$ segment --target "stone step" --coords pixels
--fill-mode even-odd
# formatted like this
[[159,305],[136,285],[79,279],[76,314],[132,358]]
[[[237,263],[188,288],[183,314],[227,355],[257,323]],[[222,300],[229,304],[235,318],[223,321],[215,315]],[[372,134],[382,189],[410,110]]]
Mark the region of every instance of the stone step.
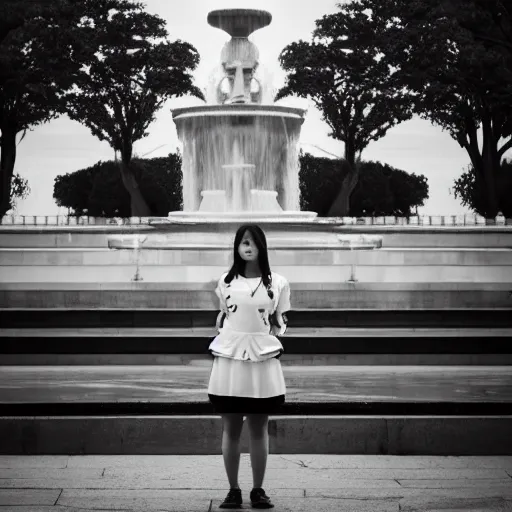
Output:
[[[298,354],[286,353],[281,358],[281,365],[286,366],[323,366],[327,365],[398,366],[418,365],[427,366],[447,366],[460,365],[491,366],[512,365],[512,353],[358,353],[324,354],[313,353],[305,354]],[[211,365],[211,355],[183,353],[179,354],[157,353],[50,353],[40,351],[36,353],[0,353],[0,366],[54,366],[59,365],[70,366],[127,365],[152,366],[158,365],[207,366]]]
[[[276,272],[285,275],[291,284],[299,281],[316,285],[318,290],[323,283],[345,283],[353,281],[365,283],[469,283],[473,285],[477,283],[508,283],[512,288],[512,264],[483,264],[477,265],[433,265],[429,264],[407,265],[368,265],[348,264],[312,266],[308,265],[273,265],[272,269]],[[226,269],[226,265],[209,266],[199,265],[142,265],[133,264],[62,265],[24,265],[18,266],[10,265],[0,266],[0,283],[28,283],[32,285],[41,283],[43,287],[47,283],[128,283],[139,280],[149,284],[160,283],[178,284],[184,281],[191,283],[203,283],[216,282],[218,278]]]
[[[382,236],[383,247],[479,247],[487,248],[496,247],[512,248],[512,226],[387,226],[383,225],[365,226],[348,225],[338,226],[330,228],[340,234],[362,234]],[[108,248],[108,239],[113,236],[134,235],[138,234],[145,235],[158,233],[155,228],[142,225],[138,226],[32,226],[0,225],[0,233],[3,247],[79,247]],[[172,227],[174,235],[185,234],[182,246],[186,247],[186,234],[198,230],[204,230],[204,226],[185,225]],[[234,236],[237,226],[233,225],[231,230]],[[299,225],[296,229],[303,229]],[[205,243],[202,248],[207,248]],[[289,226],[290,230],[295,226]]]
[[[304,265],[313,266],[341,266],[353,263],[357,266],[415,266],[429,265],[437,268],[441,266],[512,266],[512,248],[414,248],[388,248],[370,251],[348,251],[344,250],[330,251],[318,249],[269,249],[269,256],[272,266]],[[38,248],[0,248],[0,266],[14,267],[37,266],[90,266],[99,267],[108,265],[175,266],[209,266],[228,268],[232,257],[232,249],[212,249],[196,250],[178,247],[165,250],[115,250],[96,248],[63,248],[49,247],[44,249]]]
[[[369,414],[373,409],[384,415],[387,407],[390,414],[435,412],[437,406],[445,414],[465,409],[502,411],[512,403],[512,366],[309,366],[287,366],[283,368],[287,391],[287,407],[293,410],[315,410],[317,414],[332,414],[338,411]],[[157,414],[181,404],[179,413],[183,414],[189,407],[191,415],[197,413],[198,408],[205,414],[210,410],[207,393],[211,365],[205,366],[33,366],[19,366],[3,367],[0,376],[0,414],[6,414],[7,406],[31,408],[52,406],[56,410],[80,410],[86,407],[96,411],[129,410]]]
[[[272,416],[309,416],[330,417],[335,416],[354,417],[392,417],[396,416],[423,417],[427,416],[484,417],[501,417],[510,415],[512,402],[472,402],[468,403],[452,402],[360,402],[340,403],[318,402],[294,402],[283,404],[282,411]],[[62,417],[133,416],[206,416],[217,415],[209,402],[166,402],[137,403],[131,402],[109,403],[70,403],[2,404],[2,411],[0,418],[9,416],[16,417],[49,416]]]
[[[274,453],[310,453],[478,455],[512,454],[511,428],[512,367],[456,367],[447,368],[395,367],[357,367],[283,368],[287,385],[287,402],[281,414],[272,416],[269,423],[270,451]],[[119,367],[4,367],[0,375],[0,454],[219,454],[222,420],[211,411],[206,393],[209,368],[123,366]],[[247,451],[248,437],[245,428],[242,437],[242,451]]]
[[[508,281],[500,282],[349,282],[328,282],[317,283],[291,282],[293,307],[299,309],[357,309],[380,310],[429,309],[474,309],[489,308],[512,309],[512,283]],[[188,308],[212,310],[218,308],[218,301],[213,291],[215,282],[148,282],[135,280],[130,282],[6,282],[0,282],[0,308],[33,308],[140,309],[166,309],[171,310]]]
[[[413,338],[418,339],[431,338],[444,340],[448,338],[512,338],[512,328],[425,328],[407,327],[399,328],[338,327],[316,328],[304,327],[289,327],[282,339],[298,341],[302,338],[332,339],[338,342],[344,342],[348,339],[352,341],[356,339],[391,338]],[[76,339],[87,338],[99,338],[103,340],[113,337],[134,338],[153,338],[164,339],[165,341],[195,338],[208,338],[217,334],[217,329],[210,327],[176,328],[156,327],[100,327],[94,328],[82,327],[78,328],[60,327],[47,328],[43,329],[36,327],[32,328],[24,328],[0,329],[0,338],[70,338]]]
[[[494,308],[452,308],[448,307],[444,309],[423,308],[394,309],[316,308],[295,308],[287,313],[290,329],[326,329],[318,332],[329,332],[333,329],[429,329],[432,334],[437,329],[503,328],[507,329],[512,327],[512,307],[498,309]],[[126,307],[108,308],[91,308],[84,304],[79,307],[67,307],[53,308],[48,306],[29,308],[18,307],[0,308],[0,325],[5,329],[39,328],[43,329],[58,328],[88,329],[99,328],[149,328],[182,329],[213,328],[219,311],[215,307],[202,309],[194,308],[150,308],[138,309]]]
[[[269,452],[275,454],[324,454],[469,456],[512,455],[512,415],[495,416],[480,415],[470,416],[437,415],[415,416],[402,415],[388,416],[333,416],[284,415],[269,417]],[[71,416],[61,417],[45,414],[38,416],[0,416],[0,454],[6,455],[153,455],[221,455],[222,421],[219,415],[201,416],[171,416],[165,415]],[[240,447],[243,454],[249,452],[249,436],[245,427],[242,432]]]
[[[281,338],[285,351],[281,359],[282,365],[363,364],[434,364],[451,365],[455,364],[494,365],[512,364],[512,328],[325,328],[302,328],[290,327],[286,335]],[[59,364],[79,365],[84,364],[160,364],[211,365],[211,359],[207,349],[216,331],[213,327],[171,328],[106,327],[90,328],[35,328],[0,329],[0,364],[6,365]]]

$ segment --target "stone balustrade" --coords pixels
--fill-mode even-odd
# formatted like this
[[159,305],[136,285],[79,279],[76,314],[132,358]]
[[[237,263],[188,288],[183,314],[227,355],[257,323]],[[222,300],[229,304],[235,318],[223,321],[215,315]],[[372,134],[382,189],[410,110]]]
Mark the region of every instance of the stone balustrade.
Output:
[[[463,214],[459,215],[425,215],[406,217],[387,216],[369,217],[342,217],[335,220],[346,225],[387,226],[463,226],[512,225],[512,218],[499,217],[489,219],[477,214]],[[147,225],[153,217],[114,217],[110,218],[85,216],[41,215],[5,215],[1,221],[1,225],[12,226],[55,226],[114,225]]]

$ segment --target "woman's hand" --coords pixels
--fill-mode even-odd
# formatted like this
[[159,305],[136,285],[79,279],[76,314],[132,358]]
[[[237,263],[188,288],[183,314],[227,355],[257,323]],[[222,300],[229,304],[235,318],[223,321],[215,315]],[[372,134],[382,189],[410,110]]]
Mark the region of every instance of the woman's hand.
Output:
[[271,325],[270,328],[270,334],[274,336],[279,336],[281,331],[281,328],[277,326],[273,325]]
[[276,319],[279,325],[279,326],[271,324],[271,326],[270,333],[275,336],[282,336],[286,332],[288,319],[285,314],[276,313]]
[[226,312],[225,312],[221,310],[217,316],[216,321],[216,328],[220,333],[220,329],[222,328],[224,321],[227,316]]

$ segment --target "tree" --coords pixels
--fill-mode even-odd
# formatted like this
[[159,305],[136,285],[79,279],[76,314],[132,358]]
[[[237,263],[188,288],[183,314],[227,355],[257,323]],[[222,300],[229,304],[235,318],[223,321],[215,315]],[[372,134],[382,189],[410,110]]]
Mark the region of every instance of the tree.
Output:
[[1,149],[0,170],[0,220],[9,208],[17,149],[16,138],[18,133],[24,133],[33,127],[58,117],[61,106],[60,98],[62,92],[72,87],[74,78],[79,69],[88,63],[95,50],[93,45],[89,44],[94,33],[94,29],[86,24],[87,17],[91,14],[107,16],[112,7],[122,8],[126,0],[84,0],[80,2],[69,0],[8,0],[0,4],[0,145]]
[[[493,218],[498,212],[498,192],[496,179],[504,153],[512,147],[512,66],[510,8],[499,0],[361,0],[350,4],[350,10],[356,13],[367,12],[367,20],[363,21],[361,30],[367,31],[369,25],[373,27],[376,45],[384,55],[388,64],[397,68],[396,76],[409,91],[414,100],[414,112],[445,129],[468,153],[486,204],[483,209]],[[483,137],[481,148],[478,139],[479,129]]]
[[368,144],[383,137],[389,129],[412,116],[409,98],[396,84],[393,75],[386,62],[380,58],[373,44],[369,24],[367,32],[363,30],[362,13],[355,17],[350,16],[344,5],[338,5],[340,12],[317,19],[312,42],[294,42],[283,49],[279,58],[281,65],[288,74],[285,86],[278,91],[276,100],[292,94],[311,99],[319,110],[331,130],[329,136],[344,143],[344,164],[346,168],[345,178],[330,210],[328,215],[346,215],[350,208],[350,198],[359,178],[360,168],[356,163],[357,158]]
[[31,190],[29,186],[28,181],[17,173],[15,173],[12,178],[12,181],[10,193],[10,200],[8,210],[15,209],[17,204],[17,199],[26,199],[28,196]]
[[[100,162],[88,168],[79,170],[72,173],[67,173],[64,175],[60,175],[55,178],[53,197],[57,206],[72,209],[76,216],[81,216],[87,214],[89,209],[89,200],[95,176],[101,168],[103,162]],[[116,199],[112,197],[113,208],[115,209]],[[111,171],[116,169],[116,165],[110,165]],[[109,191],[115,194],[115,190],[108,188]],[[113,176],[117,175],[114,171]]]
[[[104,162],[100,161],[91,167],[56,177],[53,196],[58,206],[72,209],[74,214],[78,216],[85,215],[100,217],[127,217],[131,216],[131,200],[129,194],[122,184],[117,162],[111,161]],[[160,157],[149,159],[133,158],[131,164],[136,180],[139,184],[143,196],[149,198],[149,206],[154,215],[165,216],[171,211],[176,211],[182,208],[182,187],[181,155],[172,153],[165,157]]]
[[145,216],[153,214],[147,200],[142,193],[134,173],[130,165],[134,143],[147,135],[147,128],[154,119],[156,112],[168,98],[191,94],[204,100],[202,92],[193,84],[190,72],[196,67],[199,61],[197,50],[188,43],[180,41],[168,42],[164,19],[144,12],[140,4],[133,4],[132,8],[116,13],[110,18],[100,18],[95,20],[97,50],[94,61],[89,69],[82,70],[77,81],[78,90],[65,94],[66,106],[65,110],[69,117],[86,125],[96,137],[109,143],[111,147],[121,155],[120,167],[123,185],[130,195],[132,216]]
[[[1,143],[0,218],[8,211],[11,184],[16,158],[16,135],[66,113],[71,117],[88,116],[89,128],[102,121],[108,128],[97,124],[97,131],[114,142],[115,148],[121,148],[124,160],[122,171],[132,189],[138,187],[126,165],[134,141],[145,135],[145,127],[160,104],[160,99],[172,90],[179,95],[186,90],[197,95],[198,91],[191,86],[187,70],[193,68],[197,62],[197,52],[184,42],[162,42],[153,45],[150,41],[154,34],[166,34],[161,19],[142,12],[142,5],[129,0],[54,0],[9,0],[0,6],[0,30],[0,117]],[[103,79],[110,79],[110,89],[97,86],[94,104],[92,83],[103,73]],[[130,84],[140,86],[141,94],[125,96]],[[141,61],[148,58],[148,67],[143,71]],[[113,65],[108,68],[103,66],[102,58]],[[80,87],[89,92],[80,97]],[[105,94],[103,105],[97,98]],[[107,75],[114,71],[118,72],[113,78]],[[86,107],[80,107],[80,98],[84,101]],[[149,40],[139,40],[145,33]],[[126,77],[118,77],[123,69]],[[117,97],[107,95],[117,91]],[[9,10],[14,1],[16,9]],[[93,78],[87,82],[88,72]],[[113,129],[112,117],[117,124]]]
[[[422,175],[410,174],[385,164],[371,161],[362,161],[360,178],[352,194],[349,216],[375,216],[392,215],[409,217],[413,209],[424,205],[424,201],[428,198],[428,188],[427,179]],[[321,216],[328,216],[330,207],[345,176],[349,171],[346,161],[327,158],[318,158],[306,153],[300,155],[300,170],[299,177],[301,196],[301,210],[314,211]]]
[[[467,169],[454,183],[454,192],[455,198],[461,199],[462,206],[467,206],[477,213],[487,218],[491,218],[492,216],[487,209],[488,205],[484,192],[485,190],[479,182],[480,177],[476,172],[473,166],[469,165]],[[505,217],[512,218],[512,202],[510,198],[512,197],[512,160],[505,160],[501,162],[500,170],[496,175],[496,182],[498,193],[498,210],[502,212]]]

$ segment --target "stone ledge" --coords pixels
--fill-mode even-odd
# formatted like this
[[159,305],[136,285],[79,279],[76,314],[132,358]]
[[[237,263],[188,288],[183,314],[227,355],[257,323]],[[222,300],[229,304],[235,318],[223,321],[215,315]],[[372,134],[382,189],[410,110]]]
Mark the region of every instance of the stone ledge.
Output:
[[[405,308],[355,308],[353,303],[349,307],[305,308],[295,303],[293,309],[288,312],[290,328],[324,329],[355,328],[363,329],[404,328],[411,329],[434,328],[441,329],[508,328],[512,327],[511,307],[445,307],[437,308],[430,303],[429,307]],[[47,302],[40,307],[0,307],[0,323],[3,328],[86,328],[178,328],[183,329],[204,328],[213,330],[218,313],[215,305],[208,307],[184,307],[183,303],[174,308],[152,307],[149,300],[140,308],[129,306],[123,308],[115,307],[89,307],[80,302],[77,306],[63,307],[53,307]],[[49,293],[44,293],[39,297],[48,299],[52,297]]]
[[[512,338],[512,327],[479,327],[466,328],[462,327],[452,328],[421,327],[345,327],[289,327],[283,339],[308,338],[384,338],[466,338],[484,337],[489,338],[500,337]],[[0,338],[12,337],[21,338],[92,338],[115,337],[131,338],[135,337],[172,339],[177,338],[203,338],[218,334],[215,327],[124,327],[60,327],[4,328],[0,328]]]
[[[313,310],[325,309],[330,310],[343,309],[385,311],[391,310],[446,309],[491,309],[510,310],[512,306],[512,283],[424,283],[424,287],[413,283],[400,283],[395,286],[391,283],[384,283],[380,288],[373,284],[345,283],[337,288],[319,287],[312,289],[297,289],[292,286],[292,302],[295,308]],[[144,287],[129,283],[112,287],[97,284],[93,287],[84,289],[75,283],[70,289],[56,283],[50,289],[29,283],[18,287],[18,283],[8,287],[3,282],[0,286],[0,308],[64,308],[89,310],[94,309],[134,309],[141,310],[161,308],[171,310],[198,309],[215,311],[218,307],[218,301],[212,290],[199,283],[197,290],[183,287],[170,290],[167,285],[158,287],[158,283],[145,283]]]
[[[448,267],[452,266],[463,267],[512,266],[512,250],[507,248],[455,248],[434,250],[433,248],[391,248],[374,251],[337,251],[307,248],[307,250],[279,249],[268,250],[272,268],[292,268],[298,266],[307,266],[313,269],[328,266],[337,267],[355,264],[356,268],[377,266],[381,268],[391,267]],[[72,266],[99,268],[109,265],[123,266],[138,265],[142,268],[158,267],[162,268],[206,266],[215,267],[219,275],[229,267],[232,250],[217,250],[202,248],[194,249],[177,247],[167,250],[118,251],[101,249],[63,248],[0,248],[0,267],[43,267]]]
[[[512,416],[492,417],[459,417],[449,416],[427,417],[369,417],[271,416],[269,423],[269,452],[275,454],[310,454],[421,455],[512,455]],[[114,454],[165,454],[180,455],[221,454],[222,419],[218,416],[182,417],[178,416],[142,417],[48,417],[0,417],[0,453],[11,455],[63,454],[67,455]],[[247,429],[243,429],[241,441],[241,452],[248,453],[248,440]]]
[[[0,282],[0,291],[35,291],[39,292],[52,291],[120,291],[144,292],[169,291],[173,292],[192,291],[208,292],[211,297],[215,297],[214,292],[217,280],[205,282],[146,282],[142,281],[122,282],[41,282],[37,283],[29,282]],[[290,287],[292,291],[405,291],[507,291],[512,294],[512,274],[510,282],[381,282],[297,282],[290,281]]]
[[[492,366],[512,365],[512,354],[340,354],[288,354],[281,356],[281,366],[323,366],[327,365],[346,366],[451,366],[457,365]],[[171,365],[200,366],[211,368],[211,356],[198,354],[50,354],[0,354],[0,366],[75,366],[134,365],[140,366]]]

